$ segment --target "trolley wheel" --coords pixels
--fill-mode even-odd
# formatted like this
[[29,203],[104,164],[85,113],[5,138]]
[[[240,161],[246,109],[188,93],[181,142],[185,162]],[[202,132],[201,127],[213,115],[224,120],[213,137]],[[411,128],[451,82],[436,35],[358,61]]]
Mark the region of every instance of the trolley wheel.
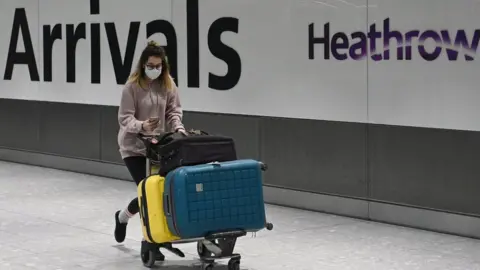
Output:
[[207,264],[203,266],[203,270],[213,270],[214,266],[213,264]]
[[145,267],[150,268],[151,268],[154,266],[156,259],[156,253],[150,250],[141,253],[141,259]]
[[236,259],[231,259],[228,263],[228,270],[240,270],[240,260]]

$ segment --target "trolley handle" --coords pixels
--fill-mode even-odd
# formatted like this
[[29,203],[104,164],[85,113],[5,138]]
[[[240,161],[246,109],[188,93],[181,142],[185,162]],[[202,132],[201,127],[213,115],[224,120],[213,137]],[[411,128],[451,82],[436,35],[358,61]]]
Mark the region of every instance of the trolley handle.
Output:
[[137,139],[138,138],[141,140],[147,142],[149,142],[156,136],[152,135],[146,135],[142,133],[138,133],[137,135]]
[[147,135],[140,133],[138,133],[137,136],[137,138],[141,140],[148,149],[152,144],[154,145],[158,143],[158,140],[157,140],[155,135]]
[[170,216],[172,212],[171,208],[170,199],[168,194],[164,194],[164,212],[166,216]]
[[171,141],[172,139],[171,137],[176,133],[174,132],[161,132],[163,133],[152,135],[147,135],[142,133],[138,133],[137,136],[147,147],[153,144],[155,145],[158,144],[163,145]]

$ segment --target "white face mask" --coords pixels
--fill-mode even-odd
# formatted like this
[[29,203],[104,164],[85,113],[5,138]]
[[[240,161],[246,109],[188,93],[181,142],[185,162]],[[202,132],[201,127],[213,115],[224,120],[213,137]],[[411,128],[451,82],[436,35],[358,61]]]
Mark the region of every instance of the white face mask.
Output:
[[161,74],[162,73],[162,69],[161,67],[157,69],[154,68],[152,69],[147,68],[149,67],[145,67],[145,72],[146,76],[152,80],[154,80],[158,78]]

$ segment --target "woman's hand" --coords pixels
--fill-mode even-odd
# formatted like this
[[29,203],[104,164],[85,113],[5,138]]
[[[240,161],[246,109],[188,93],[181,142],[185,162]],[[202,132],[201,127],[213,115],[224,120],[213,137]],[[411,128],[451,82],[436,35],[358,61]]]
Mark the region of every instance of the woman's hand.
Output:
[[147,120],[142,123],[142,128],[144,131],[151,132],[155,130],[158,124],[158,121]]
[[182,134],[184,136],[188,136],[188,135],[185,129],[181,128],[177,129],[175,132]]

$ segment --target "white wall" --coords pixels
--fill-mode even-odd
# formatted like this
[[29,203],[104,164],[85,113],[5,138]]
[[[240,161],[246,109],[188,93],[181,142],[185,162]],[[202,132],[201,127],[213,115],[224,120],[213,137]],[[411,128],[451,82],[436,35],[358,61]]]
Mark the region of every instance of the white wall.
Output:
[[[456,61],[449,61],[445,49],[462,47],[453,44],[458,30],[464,30],[468,41],[478,45],[480,34],[480,4],[477,0],[377,0],[313,1],[291,0],[201,0],[199,4],[199,88],[193,81],[187,82],[187,17],[195,27],[195,14],[187,16],[187,0],[164,1],[152,0],[131,1],[123,0],[100,0],[100,15],[91,15],[89,1],[67,0],[6,0],[0,2],[0,31],[4,34],[0,40],[0,76],[4,77],[15,10],[20,7],[25,9],[37,65],[40,82],[31,82],[27,65],[16,65],[11,80],[0,80],[0,98],[43,100],[62,102],[115,105],[119,102],[121,87],[116,81],[105,23],[114,23],[123,60],[127,45],[136,44],[133,67],[146,43],[146,23],[157,20],[171,21],[175,29],[178,53],[178,77],[183,105],[186,110],[358,122],[473,130],[480,130],[480,86],[480,60],[475,50],[466,51],[475,58],[466,62],[463,50]],[[378,50],[359,57],[372,45],[367,42],[352,48],[342,47],[342,32],[348,36],[347,42],[352,46],[366,34],[371,24],[376,24],[376,29],[384,34],[383,23],[390,18],[390,30],[401,31],[404,47],[406,33],[417,29],[420,35],[429,29],[440,35],[440,39],[446,39],[440,31],[446,30],[453,42],[450,47],[445,41],[435,44],[430,38],[425,41],[426,52],[433,52],[437,45],[442,51],[435,61],[424,60],[418,52],[419,38],[412,38],[411,60],[397,59],[397,45],[392,38],[390,45],[390,60],[373,61],[371,54],[384,53],[383,38],[374,42]],[[214,90],[209,87],[209,72],[223,77],[227,72],[227,63],[214,56],[223,53],[231,53],[221,48],[212,53],[209,48],[208,33],[214,21],[231,16],[234,26],[238,19],[238,33],[227,31],[221,35],[221,41],[235,50],[240,58],[241,66],[230,65],[230,70],[241,70],[240,80],[233,88],[226,90]],[[79,41],[76,50],[76,83],[67,83],[66,24],[77,24],[85,22],[86,38]],[[57,40],[53,48],[52,67],[52,81],[44,82],[44,25],[61,24],[62,40]],[[91,83],[92,42],[91,23],[100,23],[100,56],[93,59],[101,61],[101,84]],[[309,59],[309,26],[312,22],[314,35],[321,38],[324,34],[324,24],[329,23],[330,38],[337,37],[337,49],[330,46],[329,59],[324,59],[324,48],[321,43],[314,46],[314,59]],[[128,40],[130,22],[141,21],[138,36]],[[175,44],[160,33],[150,38],[171,46]],[[17,51],[24,51],[24,36],[20,35]],[[336,60],[334,51],[347,54],[345,60]],[[226,23],[215,24],[224,28]]]
[[[471,45],[474,39],[477,46],[480,38],[480,1],[472,0],[371,0],[370,3],[378,7],[369,9],[368,21],[381,27],[383,19],[390,18],[390,27],[397,29],[404,33],[413,30],[424,32],[428,30],[433,30],[438,33],[443,30],[449,33],[453,46],[448,46],[445,41],[435,44],[431,39],[425,40],[425,46],[428,52],[433,52],[436,45],[443,51],[435,61],[425,61],[418,52],[418,37],[412,44],[412,61],[369,61],[368,89],[369,93],[369,122],[380,123],[433,127],[474,130],[480,130],[480,54],[476,54],[473,61],[465,61],[465,54],[458,54],[457,61],[449,61],[446,52],[447,47],[458,49],[453,43],[458,30],[464,30]],[[395,46],[391,58],[395,56]]]

